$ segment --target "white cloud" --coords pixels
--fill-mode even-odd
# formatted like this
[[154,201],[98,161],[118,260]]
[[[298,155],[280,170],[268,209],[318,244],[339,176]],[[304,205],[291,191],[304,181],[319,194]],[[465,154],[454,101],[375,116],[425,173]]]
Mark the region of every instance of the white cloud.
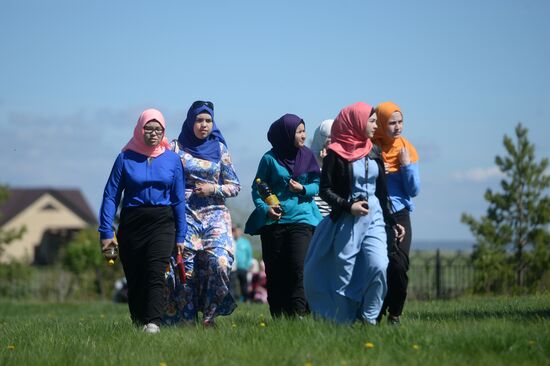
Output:
[[469,170],[452,172],[451,175],[452,179],[457,181],[482,182],[486,182],[493,179],[503,177],[504,175],[497,166],[485,168],[474,168]]

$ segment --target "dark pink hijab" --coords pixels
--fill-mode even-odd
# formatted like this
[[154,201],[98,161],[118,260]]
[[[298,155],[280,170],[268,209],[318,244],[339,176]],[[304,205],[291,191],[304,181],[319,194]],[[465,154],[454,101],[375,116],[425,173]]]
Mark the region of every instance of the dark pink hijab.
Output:
[[362,158],[368,154],[372,148],[373,144],[366,134],[366,130],[367,122],[373,111],[373,107],[363,102],[358,102],[342,109],[334,121],[331,130],[331,143],[327,148],[333,151],[346,160],[351,162]]

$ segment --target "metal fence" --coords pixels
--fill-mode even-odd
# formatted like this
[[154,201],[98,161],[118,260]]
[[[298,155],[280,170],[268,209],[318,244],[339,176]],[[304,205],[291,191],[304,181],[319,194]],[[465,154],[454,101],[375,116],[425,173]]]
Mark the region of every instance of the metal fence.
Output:
[[[453,298],[473,292],[474,271],[469,254],[458,252],[437,252],[417,251],[412,252],[410,258],[408,299],[440,299]],[[94,281],[95,277],[92,272],[76,278],[74,274],[55,268],[37,268],[25,276],[12,276],[8,278],[0,275],[0,299],[31,299],[55,301],[66,301],[70,299],[100,299]],[[109,298],[114,291],[114,280],[105,282],[105,297]]]
[[408,297],[411,299],[441,299],[452,298],[467,294],[472,293],[474,282],[474,268],[471,261],[470,256],[461,252],[447,253],[442,254],[439,249],[435,253],[421,252],[415,252],[411,253],[411,257],[410,268],[408,273],[409,279]]

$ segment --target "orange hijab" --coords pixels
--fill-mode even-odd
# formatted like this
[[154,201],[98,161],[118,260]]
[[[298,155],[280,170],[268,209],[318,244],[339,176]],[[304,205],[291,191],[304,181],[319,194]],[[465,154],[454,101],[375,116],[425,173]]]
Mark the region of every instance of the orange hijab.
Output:
[[388,173],[393,173],[398,171],[400,167],[399,155],[402,148],[407,147],[409,154],[411,163],[417,162],[419,158],[416,149],[408,140],[401,136],[397,138],[392,138],[387,135],[386,131],[389,119],[394,112],[402,113],[399,106],[391,102],[385,102],[378,105],[376,109],[378,122],[378,127],[374,136],[374,143],[378,145],[382,150],[382,156],[384,161],[388,166]]

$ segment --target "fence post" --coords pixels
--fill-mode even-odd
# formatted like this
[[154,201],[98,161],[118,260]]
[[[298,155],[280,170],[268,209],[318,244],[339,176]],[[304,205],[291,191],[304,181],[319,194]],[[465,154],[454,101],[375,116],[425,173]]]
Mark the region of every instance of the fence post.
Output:
[[436,298],[439,299],[442,297],[441,290],[441,282],[442,278],[441,273],[441,262],[440,251],[438,248],[436,252],[435,274],[436,295]]

